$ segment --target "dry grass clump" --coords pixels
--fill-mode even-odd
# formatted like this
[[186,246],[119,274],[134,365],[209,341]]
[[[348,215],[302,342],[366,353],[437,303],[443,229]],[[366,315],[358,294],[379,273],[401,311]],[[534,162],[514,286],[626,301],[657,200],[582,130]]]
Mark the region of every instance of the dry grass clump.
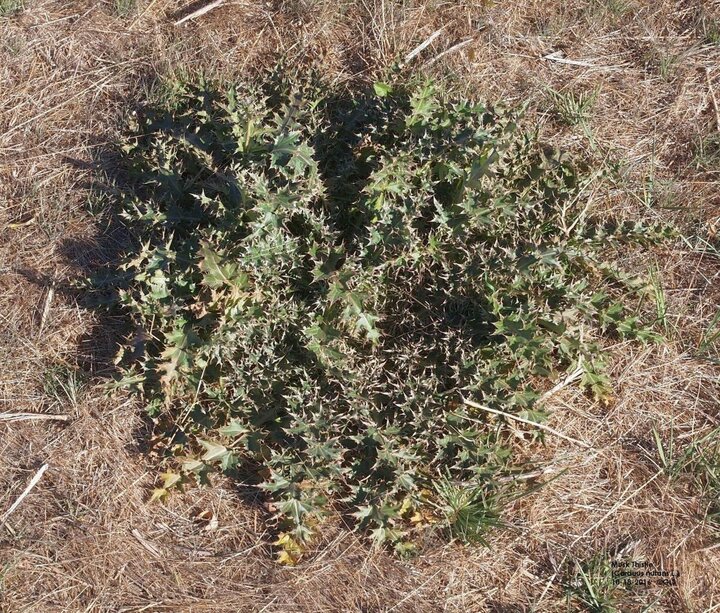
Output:
[[[71,422],[0,422],[0,514],[11,505],[43,462],[51,468],[0,530],[0,609],[10,611],[439,611],[560,611],[591,608],[577,594],[579,569],[598,556],[643,559],[681,571],[677,587],[627,590],[607,595],[619,610],[704,611],[716,608],[720,588],[718,531],[707,515],[707,480],[692,467],[670,476],[659,457],[656,434],[666,447],[673,436],[681,448],[701,439],[718,426],[717,344],[702,345],[720,305],[716,230],[720,221],[718,167],[707,154],[718,131],[710,87],[720,96],[718,7],[709,2],[593,0],[551,4],[525,0],[510,3],[414,2],[232,2],[181,28],[171,26],[178,5],[168,0],[139,0],[127,11],[116,2],[33,0],[6,11],[12,3],[0,3],[0,362],[0,411],[68,413]],[[122,238],[114,228],[98,227],[85,208],[94,181],[99,181],[103,150],[136,98],[157,92],[157,81],[202,70],[219,76],[257,75],[281,57],[291,66],[317,64],[335,82],[368,82],[442,26],[445,30],[408,68],[437,74],[459,90],[514,103],[529,102],[528,124],[540,124],[545,141],[584,154],[596,164],[620,164],[622,181],[593,197],[598,207],[678,222],[690,237],[657,255],[656,267],[666,305],[668,345],[645,351],[622,344],[607,349],[614,373],[614,398],[608,403],[592,402],[570,386],[552,399],[550,426],[591,445],[591,452],[550,436],[537,453],[557,478],[505,511],[510,528],[492,533],[490,550],[427,542],[419,559],[401,563],[338,526],[330,526],[304,563],[292,570],[277,567],[260,525],[265,508],[231,488],[189,489],[161,505],[147,502],[156,477],[147,428],[132,402],[102,393],[118,322],[102,321],[87,311],[69,282],[112,258]],[[550,89],[566,97],[598,93],[576,126],[563,120]],[[470,38],[472,42],[428,65],[439,53]],[[542,58],[559,51],[575,65]],[[518,427],[518,447],[529,432]]]

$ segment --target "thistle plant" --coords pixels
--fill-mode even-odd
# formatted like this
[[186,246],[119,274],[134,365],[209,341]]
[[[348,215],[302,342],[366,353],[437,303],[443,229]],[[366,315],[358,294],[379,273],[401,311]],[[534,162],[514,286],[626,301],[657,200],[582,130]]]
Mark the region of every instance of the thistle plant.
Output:
[[304,85],[291,94],[232,88],[223,93],[209,84],[183,85],[165,107],[144,109],[129,127],[122,153],[133,185],[116,206],[138,243],[121,264],[127,280],[120,301],[140,332],[120,351],[121,384],[140,393],[165,445],[169,467],[159,498],[171,487],[221,471],[256,485],[270,497],[283,527],[285,550],[294,552],[331,508],[370,531],[378,542],[401,543],[413,529],[448,518],[450,534],[463,540],[480,540],[483,526],[498,524],[499,474],[510,468],[511,450],[505,430],[462,402],[466,398],[540,422],[547,416],[536,403],[540,393],[570,368],[585,364],[584,384],[598,396],[608,391],[598,339],[605,335],[648,342],[657,336],[633,310],[648,290],[648,281],[626,273],[613,262],[619,249],[642,248],[667,236],[667,228],[589,215],[583,194],[598,175],[538,145],[537,135],[520,130],[512,112],[445,96],[428,82],[406,86],[383,84],[370,94],[342,101]]

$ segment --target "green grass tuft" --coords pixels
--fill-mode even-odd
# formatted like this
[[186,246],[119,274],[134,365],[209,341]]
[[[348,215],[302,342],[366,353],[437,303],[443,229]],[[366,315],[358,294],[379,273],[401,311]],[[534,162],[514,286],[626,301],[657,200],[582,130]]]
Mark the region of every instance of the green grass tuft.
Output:
[[78,370],[71,368],[64,364],[58,364],[52,366],[45,371],[43,375],[43,389],[47,397],[52,401],[63,407],[69,406],[76,407],[80,396],[85,385],[85,381],[82,375]]
[[498,497],[488,492],[488,488],[454,484],[446,478],[441,478],[435,485],[437,496],[436,506],[443,518],[451,537],[459,539],[462,543],[481,543],[487,545],[486,534],[493,528],[501,525],[500,516],[502,505]]
[[583,610],[589,613],[618,613],[623,610],[621,597],[623,591],[622,587],[613,583],[612,568],[609,560],[603,556],[598,556],[582,564],[575,564],[575,576],[566,585],[566,592],[568,601],[581,606]]
[[704,518],[716,527],[720,529],[720,428],[716,428],[700,438],[680,448],[672,430],[668,441],[663,441],[659,434],[658,430],[654,428],[652,432],[656,450],[657,464],[671,482],[683,479],[689,482],[704,502]]
[[581,125],[586,126],[592,115],[592,111],[599,94],[599,87],[589,92],[561,92],[550,89],[548,90],[556,113],[561,120],[568,125],[573,126]]

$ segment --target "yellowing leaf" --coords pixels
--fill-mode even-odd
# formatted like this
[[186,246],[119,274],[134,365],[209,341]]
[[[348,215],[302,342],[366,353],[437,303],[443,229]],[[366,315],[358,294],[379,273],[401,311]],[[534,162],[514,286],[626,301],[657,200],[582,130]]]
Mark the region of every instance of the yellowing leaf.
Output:
[[412,502],[410,498],[409,497],[404,499],[402,504],[398,512],[399,516],[405,516],[408,512],[412,510]]
[[282,533],[279,537],[274,543],[277,547],[278,546],[284,547],[294,542],[290,534],[286,533]]
[[153,493],[150,499],[150,502],[154,502],[160,500],[162,500],[168,496],[168,490],[164,488],[157,488],[153,490]]
[[278,563],[285,565],[296,565],[303,553],[303,547],[294,539],[290,533],[282,533],[274,543],[277,547],[281,548],[277,558]]
[[175,473],[169,472],[160,474],[164,481],[163,488],[167,490],[171,488],[178,483],[182,479],[181,475]]
[[183,471],[188,472],[195,472],[201,469],[205,464],[201,461],[192,459],[190,460],[183,461],[182,465]]
[[200,444],[206,449],[206,453],[202,456],[202,460],[207,461],[220,460],[229,452],[223,445],[209,441],[199,440]]
[[279,552],[277,558],[277,563],[288,566],[295,566],[298,561],[295,557],[288,552],[284,550]]

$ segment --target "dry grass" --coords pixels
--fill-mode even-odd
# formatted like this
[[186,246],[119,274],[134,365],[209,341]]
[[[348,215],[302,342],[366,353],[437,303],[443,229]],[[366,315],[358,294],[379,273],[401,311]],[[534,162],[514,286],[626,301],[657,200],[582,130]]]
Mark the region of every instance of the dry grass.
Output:
[[[230,2],[185,27],[172,27],[178,5],[168,0],[125,2],[26,0],[21,11],[0,12],[0,411],[70,413],[71,422],[0,422],[0,513],[8,509],[43,462],[51,468],[0,531],[0,611],[563,611],[570,564],[617,551],[680,571],[677,589],[637,589],[621,594],[620,611],[711,611],[720,608],[720,549],[717,531],[704,519],[704,499],[688,478],[672,479],[658,468],[652,432],[696,441],[720,422],[720,378],[717,368],[696,356],[698,343],[720,304],[720,258],[681,243],[656,257],[667,302],[669,344],[648,351],[624,344],[610,348],[617,396],[609,405],[594,404],[569,387],[553,399],[551,426],[594,447],[591,452],[551,437],[537,454],[562,475],[537,493],[514,504],[504,515],[511,528],[493,533],[491,550],[428,542],[421,558],[403,564],[339,527],[328,527],[323,543],[295,570],[277,567],[263,533],[263,508],[226,487],[190,490],[162,505],[148,503],[155,472],[146,426],[132,401],[104,396],[101,386],[114,326],[85,310],[68,282],[112,256],[116,239],[111,229],[98,227],[85,209],[99,171],[93,166],[135,98],[146,94],[157,78],[201,70],[226,77],[257,75],[280,56],[297,66],[319,63],[327,77],[339,83],[367,81],[442,26],[445,31],[410,69],[434,72],[475,95],[530,105],[528,121],[539,123],[548,142],[585,153],[598,164],[620,160],[625,180],[613,190],[594,195],[600,205],[681,222],[692,233],[709,238],[720,223],[720,168],[697,164],[697,145],[717,130],[707,77],[720,94],[719,6],[702,0],[595,0],[551,3],[527,0],[506,3],[417,0]],[[597,99],[579,126],[567,126],[557,115],[549,88],[566,95],[597,91]],[[422,62],[471,37],[473,42],[427,67]],[[561,63],[542,58],[555,51],[592,66]],[[214,531],[196,517],[210,509],[219,522]],[[67,379],[79,364],[86,375],[76,381]]]

